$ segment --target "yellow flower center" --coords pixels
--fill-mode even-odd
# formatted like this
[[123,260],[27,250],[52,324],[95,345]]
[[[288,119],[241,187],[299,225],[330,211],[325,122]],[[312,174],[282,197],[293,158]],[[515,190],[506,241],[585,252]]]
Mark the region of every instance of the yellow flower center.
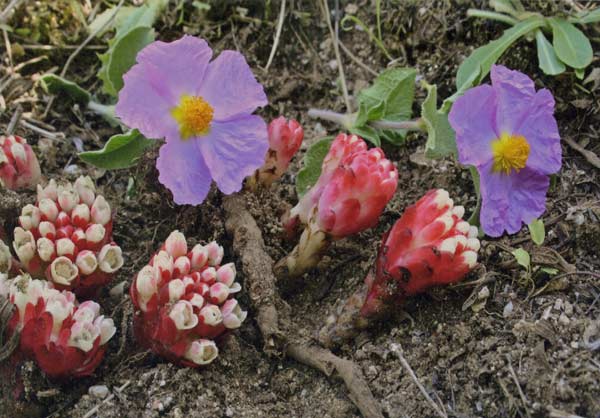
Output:
[[178,123],[180,129],[180,133],[183,139],[187,139],[193,136],[205,134],[209,129],[213,117],[214,109],[202,97],[196,96],[182,95],[179,104],[171,110],[171,114]]
[[519,171],[526,166],[526,164],[530,151],[530,146],[525,137],[518,135],[510,135],[504,132],[499,138],[493,141],[491,145],[493,154],[493,172],[503,172],[506,174],[510,174],[511,170]]

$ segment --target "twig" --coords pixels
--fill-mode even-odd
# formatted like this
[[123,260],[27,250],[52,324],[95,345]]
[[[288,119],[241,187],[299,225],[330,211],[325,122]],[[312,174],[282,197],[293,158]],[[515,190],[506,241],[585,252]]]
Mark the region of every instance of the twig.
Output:
[[325,19],[333,42],[334,50],[339,71],[342,90],[346,107],[347,113],[352,113],[352,108],[349,96],[342,62],[341,57],[339,50],[337,29],[339,24],[338,13],[340,12],[336,9],[336,22],[335,24],[336,28],[335,32],[331,24],[330,13],[328,5],[327,0],[323,0],[322,3],[324,7],[325,15]]
[[23,108],[19,105],[18,105],[13,114],[6,129],[6,133],[7,135],[11,135],[15,132],[16,127],[20,120],[23,112]]
[[395,353],[404,368],[410,376],[430,405],[438,415],[443,418],[448,418],[448,416],[445,412],[441,410],[439,406],[429,395],[426,390],[420,382],[411,367],[407,361],[404,357],[402,351],[402,347],[398,344],[391,344],[391,351]]
[[12,49],[8,35],[7,30],[3,28],[2,30],[5,47],[7,51],[8,59],[9,59],[10,73],[14,73],[15,71],[13,63],[12,53]]
[[56,140],[64,139],[64,137],[65,137],[63,133],[54,133],[47,130],[39,127],[28,122],[24,120],[21,120],[19,124],[39,134],[51,139]]
[[[98,404],[86,413],[83,417],[84,418],[89,418],[99,411],[100,407],[115,398],[115,393],[111,393],[110,395],[105,398],[102,402]],[[122,386],[116,389],[115,388],[115,392],[118,392],[119,394],[131,384],[130,380],[127,380]]]
[[509,371],[514,382],[517,387],[518,392],[523,404],[527,417],[531,418],[530,411],[529,413],[528,406],[528,402],[524,394],[518,381],[518,379],[514,370],[511,363],[511,359],[509,355],[506,355],[507,362],[509,370]]
[[17,7],[22,0],[12,0],[0,14],[0,24],[6,22],[8,18],[8,16],[12,11],[13,9]]
[[350,58],[358,65],[365,70],[375,76],[379,75],[378,74],[375,70],[372,69],[363,62],[348,49],[342,42],[338,40],[340,48],[348,55],[349,59]]
[[568,272],[558,275],[552,277],[552,280],[556,280],[562,278],[573,275],[589,275],[595,278],[596,278],[600,279],[600,273],[598,273],[590,271],[571,271],[573,272]]
[[265,68],[265,72],[267,72],[271,64],[276,52],[280,39],[283,23],[285,19],[285,14],[286,0],[282,0],[281,5],[276,32],[273,45]]
[[585,159],[592,165],[598,169],[600,169],[600,158],[596,154],[591,151],[587,150],[572,139],[567,137],[561,138],[570,146],[584,156]]

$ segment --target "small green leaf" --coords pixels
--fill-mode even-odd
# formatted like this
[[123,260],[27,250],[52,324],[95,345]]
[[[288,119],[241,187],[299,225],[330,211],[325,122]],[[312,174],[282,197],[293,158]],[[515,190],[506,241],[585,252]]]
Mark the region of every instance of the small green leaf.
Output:
[[121,37],[113,39],[109,43],[109,48],[108,52],[98,56],[103,64],[97,76],[103,81],[103,91],[106,93],[116,97],[123,84],[123,76],[135,63],[138,52],[155,39],[155,33],[153,29],[148,27],[137,27]]
[[505,30],[502,36],[486,45],[475,49],[472,53],[459,67],[456,78],[456,83],[457,91],[461,93],[467,89],[479,83],[489,72],[492,66],[508,48],[520,38],[530,32],[544,25],[544,19],[540,17],[533,17],[519,23],[511,28]]
[[296,182],[296,190],[299,197],[301,197],[316,183],[320,176],[322,168],[322,163],[330,148],[331,144],[333,141],[333,137],[325,137],[312,144],[306,153],[303,159],[303,168],[298,172]]
[[359,110],[351,131],[368,128],[368,136],[364,137],[375,144],[379,144],[381,138],[391,139],[393,143],[401,143],[405,133],[399,131],[382,135],[382,131],[366,127],[369,121],[406,121],[411,117],[414,98],[416,70],[409,68],[392,68],[382,72],[375,80],[371,86],[358,93]]
[[532,241],[538,246],[542,245],[545,239],[545,230],[543,221],[539,219],[534,219],[528,226],[530,233]]
[[83,105],[87,105],[91,99],[91,94],[86,90],[75,83],[53,74],[46,74],[41,77],[41,85],[46,92],[53,95],[65,94],[70,97],[74,101]]
[[593,23],[600,22],[600,7],[596,7],[596,8],[590,11],[585,11],[579,12],[577,16],[576,17],[577,22],[581,24],[588,24]]
[[559,271],[558,269],[549,267],[541,267],[540,269],[541,271],[546,273],[551,276],[556,275]]
[[421,118],[426,127],[428,135],[427,141],[425,147],[425,153],[428,158],[441,158],[450,155],[456,155],[457,152],[456,147],[455,133],[449,123],[447,114],[437,110],[437,86],[422,82],[423,86],[427,89],[428,93],[426,99],[422,102],[421,111]]
[[576,69],[578,68],[574,69],[574,72],[576,76],[579,80],[583,80],[585,76],[585,70],[584,68]]
[[[138,7],[130,6],[121,7],[117,12],[113,20],[99,32],[95,35],[99,37],[107,32],[114,29],[123,34],[137,27],[152,27],[159,15],[167,6],[169,0],[150,0]],[[88,27],[88,33],[94,33],[104,26],[111,18],[115,12],[116,6],[105,10],[97,16]]]
[[552,75],[557,75],[563,73],[566,69],[565,65],[558,59],[551,43],[547,39],[541,30],[538,29],[535,35],[536,39],[537,51],[539,66],[545,74]]
[[593,51],[589,40],[583,33],[572,24],[563,19],[557,18],[550,18],[548,19],[553,31],[553,44],[557,57],[566,64],[574,68],[584,68],[590,64],[593,58]]
[[132,130],[124,134],[115,135],[109,138],[103,149],[95,151],[80,152],[79,156],[82,160],[97,167],[105,169],[119,169],[131,167],[143,153],[143,152],[157,141],[145,138],[138,130]]
[[[96,37],[100,37],[107,32],[114,29],[122,26],[129,16],[142,7],[124,6],[119,9],[111,22],[107,24],[115,12],[116,6],[114,6],[105,10],[96,16],[92,22],[88,26],[88,30],[89,34],[96,33]],[[147,6],[141,6],[145,8]]]
[[525,250],[521,248],[519,248],[512,251],[512,254],[515,258],[519,265],[520,265],[526,269],[529,270],[530,266],[530,254]]
[[357,135],[364,139],[369,141],[376,146],[379,147],[381,146],[381,142],[380,131],[366,125],[361,127],[353,127],[349,129],[350,133]]

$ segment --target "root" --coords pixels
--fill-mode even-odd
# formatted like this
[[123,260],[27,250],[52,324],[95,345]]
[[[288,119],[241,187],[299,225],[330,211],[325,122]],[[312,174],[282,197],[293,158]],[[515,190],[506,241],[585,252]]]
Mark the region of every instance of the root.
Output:
[[336,371],[348,388],[350,398],[365,418],[383,418],[381,410],[373,396],[359,367],[351,361],[337,357],[328,350],[302,341],[300,337],[292,333],[288,310],[276,291],[276,280],[273,270],[273,261],[266,251],[261,232],[252,216],[246,209],[246,201],[242,193],[224,197],[224,207],[226,218],[226,230],[233,238],[233,249],[241,262],[245,277],[245,287],[249,294],[253,307],[257,312],[257,322],[265,343],[265,352],[273,354],[284,354],[303,364],[316,369],[330,377]]

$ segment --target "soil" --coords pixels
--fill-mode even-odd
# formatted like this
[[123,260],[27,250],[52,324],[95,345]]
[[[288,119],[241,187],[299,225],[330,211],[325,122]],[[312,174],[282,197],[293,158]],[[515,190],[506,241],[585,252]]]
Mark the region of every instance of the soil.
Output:
[[[551,185],[544,219],[547,237],[542,247],[532,244],[526,227],[514,236],[482,240],[481,266],[460,284],[410,299],[403,307],[404,312],[337,349],[335,354],[357,362],[386,418],[437,416],[390,347],[400,343],[407,361],[430,396],[441,401],[450,417],[600,417],[600,350],[588,344],[600,338],[600,281],[579,271],[600,271],[600,170],[563,141],[563,168]],[[177,367],[137,347],[130,325],[132,310],[126,287],[172,229],[182,230],[192,244],[217,240],[225,247],[225,261],[235,261],[231,238],[226,231],[222,195],[215,188],[200,207],[174,206],[169,192],[160,185],[154,163],[158,149],[150,150],[133,169],[107,172],[88,166],[77,158],[78,149],[96,149],[117,130],[86,110],[55,101],[45,115],[50,98],[35,81],[46,71],[60,72],[71,50],[63,46],[80,44],[86,36],[83,26],[58,3],[69,5],[68,0],[22,4],[10,23],[16,28],[32,25],[32,15],[41,21],[35,40],[17,31],[5,33],[11,45],[11,57],[3,46],[0,67],[0,130],[4,131],[18,106],[23,107],[25,119],[53,133],[45,136],[20,124],[15,133],[26,137],[34,147],[46,177],[72,179],[85,172],[94,178],[117,213],[114,223],[116,241],[122,246],[128,260],[113,284],[125,283],[125,292],[110,296],[107,288],[99,302],[119,326],[103,362],[92,377],[60,384],[48,381],[32,362],[22,368],[29,401],[51,417],[360,417],[343,382],[281,355],[266,354],[248,294],[241,292],[240,304],[250,308],[249,317],[241,328],[227,339],[216,362],[200,371]],[[281,213],[297,201],[294,183],[304,150],[315,140],[338,131],[337,126],[308,119],[305,112],[312,107],[344,111],[344,106],[333,45],[318,1],[307,0],[288,1],[286,19],[275,58],[267,73],[263,70],[271,50],[280,2],[242,1],[215,2],[208,13],[186,1],[173,2],[156,27],[161,40],[173,40],[186,33],[204,37],[216,51],[235,48],[244,54],[266,90],[271,104],[259,113],[268,119],[280,114],[300,120],[305,129],[305,142],[285,177],[270,190],[247,196],[249,209],[262,231],[268,254],[276,261],[294,246],[282,239]],[[319,266],[304,278],[304,287],[285,296],[294,330],[307,337],[314,336],[334,307],[353,293],[371,267],[382,235],[405,209],[429,189],[443,187],[468,210],[475,206],[475,192],[468,172],[453,160],[431,161],[423,159],[424,136],[411,133],[402,147],[384,146],[386,155],[398,165],[400,185],[376,228],[335,243]],[[486,7],[481,0],[382,1],[382,40],[397,65],[415,67],[422,78],[438,85],[440,98],[452,95],[456,69],[472,49],[498,37],[505,26],[501,23],[466,18],[468,7]],[[582,82],[571,71],[557,77],[544,76],[538,68],[535,44],[521,40],[499,62],[531,75],[539,88],[550,88],[556,99],[556,115],[561,135],[600,155],[600,81]],[[365,65],[379,72],[390,62],[364,30],[354,27],[340,33],[341,41]],[[103,98],[95,74],[99,67],[95,49],[83,49],[66,75]],[[349,93],[353,96],[373,79],[373,75],[342,54]],[[340,13],[355,13],[368,27],[376,28],[374,1],[340,1]],[[526,1],[529,10],[550,14],[568,11],[577,1]],[[520,246],[533,254],[533,268],[529,272],[517,265],[510,251]],[[106,402],[87,392],[93,385],[105,385],[115,396]],[[31,193],[10,194],[10,200],[20,199],[21,206],[34,200]],[[599,51],[599,28],[586,28]],[[8,234],[15,219],[7,219],[9,211],[1,212]],[[549,267],[559,270],[556,279],[541,269]],[[426,92],[418,90],[414,113]],[[50,45],[48,49],[31,48],[32,43]],[[238,264],[239,280],[244,284],[244,270]],[[19,69],[11,76],[11,61]],[[599,64],[598,51],[591,68]],[[5,417],[13,414],[1,405]],[[98,39],[91,44],[106,45]]]

